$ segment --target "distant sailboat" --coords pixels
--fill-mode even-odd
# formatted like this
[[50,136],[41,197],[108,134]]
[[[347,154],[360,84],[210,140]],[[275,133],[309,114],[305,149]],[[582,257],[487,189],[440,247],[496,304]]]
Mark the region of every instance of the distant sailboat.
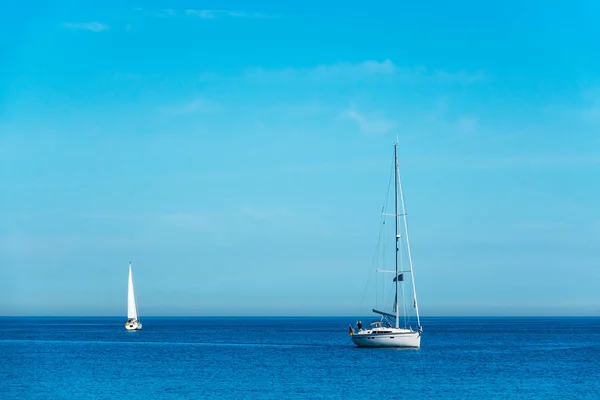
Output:
[[127,315],[128,319],[125,325],[127,330],[142,330],[142,323],[138,320],[138,316],[135,297],[133,284],[131,262],[129,268],[128,293],[128,306]]
[[[363,328],[362,323],[358,320],[356,332],[351,325],[348,330],[353,342],[359,347],[406,347],[419,348],[422,334],[414,278],[406,218],[406,213],[398,163],[397,148],[397,143],[394,143],[394,164],[395,188],[394,199],[395,213],[390,215],[395,217],[395,251],[394,255],[395,261],[395,270],[377,270],[378,272],[393,273],[394,277],[392,281],[395,286],[395,297],[392,312],[388,312],[372,309],[374,313],[381,315],[381,319],[371,323],[369,327]],[[402,268],[403,260],[399,255],[399,250],[403,247],[402,238],[406,246],[408,261],[408,269]],[[412,305],[415,311],[417,327],[415,331],[409,324],[409,309]],[[410,274],[411,287],[405,289],[405,274]],[[407,300],[405,294],[412,291],[412,299]],[[400,310],[402,310],[402,326],[400,324]],[[398,306],[400,297],[402,301],[402,309]],[[403,226],[400,225],[400,218],[403,218]],[[386,214],[384,205],[383,216],[391,214]],[[401,205],[401,212],[398,211]],[[399,297],[399,287],[401,292]]]

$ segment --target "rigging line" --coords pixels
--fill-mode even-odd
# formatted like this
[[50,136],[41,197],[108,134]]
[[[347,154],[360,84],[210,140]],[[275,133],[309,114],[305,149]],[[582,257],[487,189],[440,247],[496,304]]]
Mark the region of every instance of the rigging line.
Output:
[[375,250],[371,264],[371,268],[373,265],[377,266],[380,248],[381,239],[382,237],[382,233],[384,229],[384,216],[382,215],[380,219],[379,225],[380,225],[378,237],[377,242],[375,249]]
[[[405,316],[405,324],[409,325],[409,327],[412,322],[413,314],[413,309],[405,299],[403,304],[404,308]],[[405,276],[403,283],[404,284],[409,286],[405,291],[406,295],[412,299],[412,290],[409,285],[407,284],[407,280],[410,276],[411,272],[412,271],[408,270],[404,272]],[[406,250],[406,244],[403,240],[402,246],[403,250]],[[406,256],[407,252],[402,253]],[[404,263],[407,260],[403,259]]]
[[[404,310],[405,328],[410,322],[410,310],[407,304],[406,297],[404,297],[407,293],[410,294],[409,289],[406,289],[406,278],[407,280],[409,273],[410,275],[410,271],[409,270],[406,274],[405,272],[403,283],[402,281],[403,287],[403,306]],[[405,243],[404,239],[401,245],[402,249],[406,250],[405,249]],[[403,259],[403,264],[406,261],[404,257]],[[402,254],[406,255],[406,251]],[[403,271],[405,267],[404,264],[403,265]]]
[[[370,268],[369,269],[369,273],[367,281],[363,290],[363,294],[361,300],[359,309],[360,308],[361,310],[364,303],[364,299],[369,285],[371,276],[373,272],[373,269],[375,269],[375,274],[376,272],[381,246],[381,241],[383,229],[383,216],[381,216],[379,225],[380,227],[377,242],[374,253]],[[377,285],[377,274],[376,276],[376,287]],[[377,298],[376,300],[376,306],[377,304]],[[375,266],[375,268],[372,267]]]
[[[392,189],[392,180],[395,179],[395,161],[393,161],[390,166],[390,171],[388,181],[388,185],[385,198],[381,216],[382,220],[382,227],[381,225],[383,241],[382,250],[382,265],[385,265],[387,261],[386,255],[387,251],[386,234],[386,220],[390,216],[387,211],[390,198],[390,194]],[[387,294],[387,279],[383,276],[382,301],[382,305],[384,308],[386,304]],[[379,292],[378,287],[376,287],[376,297],[378,300]]]
[[[388,186],[384,198],[380,219],[380,227],[377,245],[377,254],[376,252],[377,259],[375,263],[375,269],[377,269],[380,262],[383,266],[386,262],[386,250],[387,248],[385,239],[386,237],[386,226],[387,212],[392,184],[392,179],[395,175],[395,166],[393,162],[390,165],[390,169],[388,179]],[[375,288],[376,306],[379,307],[379,280],[376,272],[376,284]],[[385,289],[385,280],[383,280],[384,286],[382,302],[385,303],[386,294]]]
[[370,282],[371,276],[373,273],[373,269],[370,269],[370,271],[368,275],[367,281],[363,290],[363,292],[360,303],[358,311],[362,310],[363,305],[367,290]]
[[[401,286],[402,296],[402,302],[403,308],[402,308],[404,328],[406,328],[407,322],[406,298],[405,291],[405,283],[404,274],[403,278]],[[403,244],[403,240],[402,240],[401,240],[398,247],[399,247],[400,259],[400,269],[404,272],[404,261]],[[402,239],[403,239],[403,234],[401,238]],[[401,273],[403,274],[405,273],[403,272]]]
[[[381,240],[385,233],[385,221],[386,217],[385,215],[389,201],[392,178],[395,171],[395,163],[392,163],[391,166],[388,181],[388,186],[384,200],[381,213],[379,225],[380,224],[377,242],[374,253],[369,274],[363,292],[359,308],[362,309],[362,308],[370,280],[373,269],[375,269],[376,279],[375,285],[377,290],[377,273],[379,257],[381,253]],[[382,258],[385,263],[385,243],[384,241]],[[376,292],[376,306],[378,306],[378,289]]]
[[412,287],[413,301],[417,322],[419,329],[421,328],[420,322],[420,318],[418,306],[416,290],[411,252],[409,237],[407,220],[406,213],[405,201],[403,193],[403,187],[400,178],[400,171],[398,166],[397,172],[398,176],[400,196],[402,207],[403,218],[407,252],[409,265],[411,272],[411,281]]

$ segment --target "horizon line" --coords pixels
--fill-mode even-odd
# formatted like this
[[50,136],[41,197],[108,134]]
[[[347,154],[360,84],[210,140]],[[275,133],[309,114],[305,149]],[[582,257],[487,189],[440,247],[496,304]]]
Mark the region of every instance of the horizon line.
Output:
[[[371,316],[356,316],[334,315],[240,315],[148,315],[139,318],[141,319],[146,318],[352,318],[375,318]],[[581,315],[429,315],[421,316],[421,318],[600,318],[600,315],[594,314],[583,314]],[[126,318],[121,315],[0,315],[0,318]]]

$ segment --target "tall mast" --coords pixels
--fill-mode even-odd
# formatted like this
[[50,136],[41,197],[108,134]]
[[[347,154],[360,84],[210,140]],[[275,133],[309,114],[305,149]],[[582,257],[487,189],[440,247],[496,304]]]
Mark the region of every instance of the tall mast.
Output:
[[399,329],[399,319],[398,296],[398,286],[399,282],[398,275],[399,270],[398,269],[399,264],[398,255],[399,248],[398,244],[400,238],[399,229],[399,209],[398,198],[399,176],[399,172],[397,152],[397,147],[398,143],[396,142],[394,145],[395,171],[395,302],[394,306],[395,312],[395,327]]
[[413,295],[414,306],[416,314],[419,331],[421,330],[420,319],[414,277],[412,260],[409,239],[409,234],[408,232],[406,212],[404,199],[402,185],[400,177],[400,173],[397,161],[397,155],[396,158],[396,163],[397,181],[399,186],[399,190],[402,208],[402,212],[404,223],[404,229],[406,237],[407,247],[407,252],[409,263],[411,279],[412,283]]

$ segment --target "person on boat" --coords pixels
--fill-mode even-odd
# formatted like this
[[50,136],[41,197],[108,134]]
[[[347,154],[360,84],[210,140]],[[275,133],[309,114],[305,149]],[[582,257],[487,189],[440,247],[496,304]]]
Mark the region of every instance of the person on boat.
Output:
[[359,332],[362,328],[362,323],[361,321],[357,321],[357,325]]

